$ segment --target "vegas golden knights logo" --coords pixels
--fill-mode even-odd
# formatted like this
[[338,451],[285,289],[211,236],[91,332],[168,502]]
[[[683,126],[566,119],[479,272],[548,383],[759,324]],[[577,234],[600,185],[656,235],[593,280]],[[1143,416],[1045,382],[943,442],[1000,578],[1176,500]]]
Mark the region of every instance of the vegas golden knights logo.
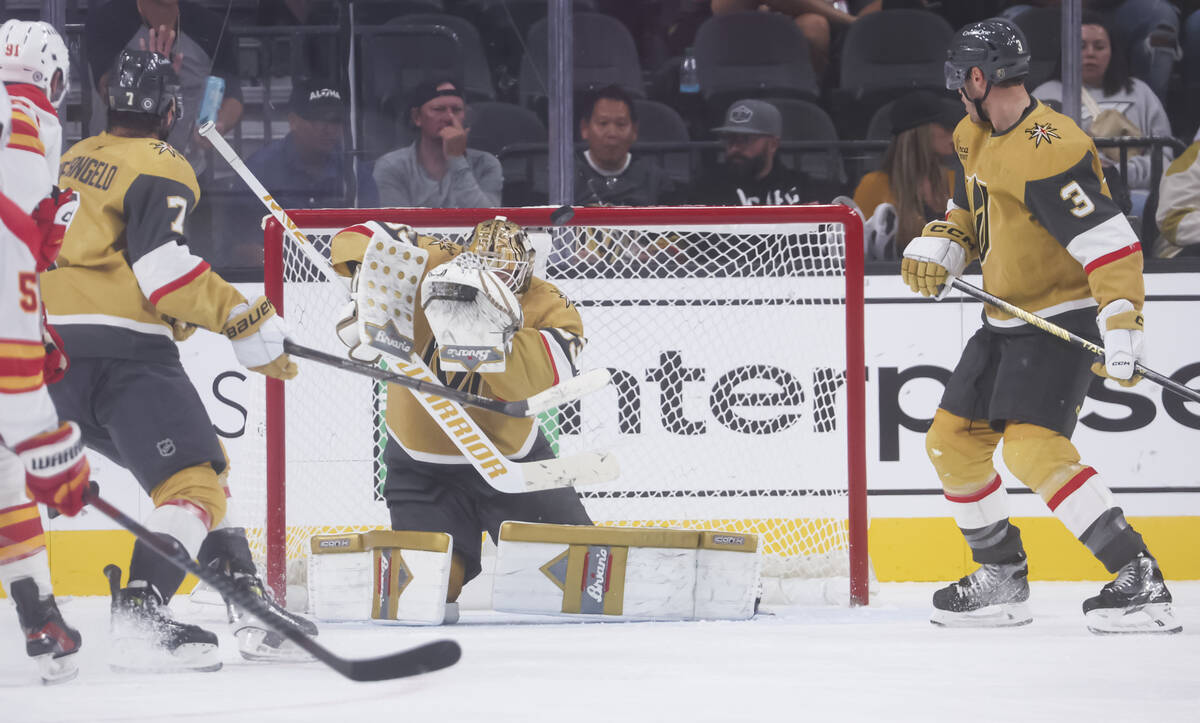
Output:
[[987,185],[974,176],[970,176],[966,181],[971,201],[977,239],[980,251],[980,264],[985,263],[990,245],[990,240],[988,231],[989,225],[989,201]]

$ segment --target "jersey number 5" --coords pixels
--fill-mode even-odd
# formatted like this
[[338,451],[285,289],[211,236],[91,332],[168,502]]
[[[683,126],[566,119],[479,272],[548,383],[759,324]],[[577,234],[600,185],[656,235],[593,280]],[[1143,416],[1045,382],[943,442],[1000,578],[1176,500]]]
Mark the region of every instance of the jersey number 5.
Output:
[[1095,210],[1095,206],[1093,202],[1083,190],[1077,181],[1072,181],[1064,185],[1060,190],[1060,197],[1073,204],[1069,211],[1078,218],[1084,218],[1090,214]]
[[19,299],[19,306],[24,311],[32,313],[39,311],[38,294],[38,281],[36,273],[30,272],[19,272],[18,277]]

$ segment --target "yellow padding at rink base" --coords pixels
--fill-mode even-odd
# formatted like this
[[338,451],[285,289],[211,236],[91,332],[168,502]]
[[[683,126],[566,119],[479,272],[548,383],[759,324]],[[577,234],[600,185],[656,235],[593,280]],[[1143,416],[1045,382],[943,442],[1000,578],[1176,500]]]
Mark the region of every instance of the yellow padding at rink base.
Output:
[[[873,518],[869,532],[870,558],[879,581],[953,581],[975,569],[968,547],[950,517]],[[124,530],[47,530],[46,537],[53,583],[57,595],[108,595],[107,583],[100,571],[109,563],[127,565],[135,538]],[[1055,517],[1013,517],[1013,522],[1020,528],[1029,559],[1031,580],[1109,580],[1113,579]],[[1200,580],[1200,516],[1129,517],[1130,523],[1142,534],[1168,579]],[[810,529],[815,520],[752,519],[666,520],[654,522],[678,527],[733,530]],[[778,543],[764,537],[761,541],[764,553],[777,552]],[[180,590],[186,594],[196,582],[190,575]],[[138,516],[148,513],[148,509],[127,511]],[[844,520],[828,520],[830,524],[844,525]]]

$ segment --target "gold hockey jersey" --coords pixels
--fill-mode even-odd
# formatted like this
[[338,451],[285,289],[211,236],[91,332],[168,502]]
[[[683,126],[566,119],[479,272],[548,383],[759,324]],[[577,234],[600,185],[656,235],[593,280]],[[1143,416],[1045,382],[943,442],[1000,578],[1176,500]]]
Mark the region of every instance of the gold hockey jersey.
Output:
[[[520,298],[525,324],[514,336],[505,371],[497,373],[444,373],[438,366],[436,342],[417,298],[414,325],[415,345],[425,362],[445,384],[471,393],[498,399],[521,399],[544,390],[576,373],[575,360],[584,343],[582,320],[574,304],[551,283],[534,276],[529,288]],[[463,458],[451,441],[406,389],[389,385],[386,420],[391,435],[413,459],[426,462],[463,464]],[[468,413],[490,437],[501,453],[512,458],[519,458],[529,451],[537,435],[536,421],[531,418],[513,418],[487,410],[468,408]],[[354,264],[362,259],[373,230],[361,225],[342,229],[332,240],[332,261],[338,273],[351,277]],[[463,251],[460,245],[420,235],[417,245],[429,251],[426,271],[446,262]]]
[[[1105,305],[1116,299],[1129,299],[1139,311],[1144,301],[1141,246],[1127,219],[1112,200],[1093,141],[1072,120],[1035,100],[1014,127],[1004,133],[996,133],[990,124],[976,124],[967,116],[954,132],[955,149],[965,171],[957,181],[946,219],[968,232],[972,246],[972,257],[981,260],[985,290],[1029,311],[1049,318],[1073,310]],[[1020,327],[1025,323],[1002,311],[985,305],[985,321],[995,327]]]
[[200,195],[194,171],[182,155],[165,142],[150,138],[126,138],[103,133],[76,143],[63,157],[59,186],[76,189],[80,196],[80,206],[65,238],[56,268],[41,277],[50,322],[55,325],[72,355],[161,360],[177,358],[171,324],[163,315],[219,332],[235,306],[246,301],[240,293],[211,270],[207,262],[192,253],[187,244],[187,220]]

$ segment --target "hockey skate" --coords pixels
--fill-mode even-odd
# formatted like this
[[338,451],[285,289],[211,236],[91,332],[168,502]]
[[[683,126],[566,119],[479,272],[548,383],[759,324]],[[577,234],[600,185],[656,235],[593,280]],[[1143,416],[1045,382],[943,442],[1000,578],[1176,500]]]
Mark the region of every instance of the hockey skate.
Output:
[[1033,620],[1028,604],[1029,592],[1027,563],[1023,560],[1017,563],[1003,564],[983,564],[978,570],[954,583],[935,592],[933,598],[934,612],[931,618],[933,624],[948,627],[1005,627],[1025,625]]
[[1084,601],[1082,606],[1088,629],[1096,634],[1142,633],[1177,633],[1183,630],[1171,607],[1172,597],[1166,586],[1161,572],[1154,558],[1144,551],[1120,569],[1116,579],[1104,585],[1099,594]]
[[[239,652],[245,659],[256,661],[301,662],[313,660],[311,655],[299,647],[282,633],[262,624],[257,617],[226,599],[226,606],[231,629],[238,643]],[[269,591],[257,576],[245,573],[233,573],[230,579],[235,588],[240,592],[257,598],[275,614],[275,625],[285,625],[308,636],[316,636],[319,632],[315,624],[303,617],[290,612],[276,602]]]
[[188,671],[209,672],[221,669],[216,635],[197,626],[178,622],[170,618],[169,610],[156,589],[142,581],[134,581],[126,588],[118,589],[121,572],[114,564],[105,567],[105,573],[109,578],[112,597],[111,615],[112,655],[109,666],[120,672],[179,672]]
[[23,578],[12,583],[9,592],[17,608],[18,619],[26,639],[26,652],[37,663],[43,683],[47,685],[66,682],[75,678],[78,672],[74,654],[78,652],[81,642],[81,636],[79,632],[65,623],[52,594],[44,598],[40,597],[37,584],[32,578]]

